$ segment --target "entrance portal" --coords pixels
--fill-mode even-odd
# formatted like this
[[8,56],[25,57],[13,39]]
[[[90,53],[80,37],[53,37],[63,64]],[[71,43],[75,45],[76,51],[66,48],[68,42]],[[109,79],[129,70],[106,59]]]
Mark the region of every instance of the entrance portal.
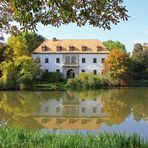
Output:
[[67,72],[67,78],[74,78],[75,77],[75,73],[73,69],[69,69]]

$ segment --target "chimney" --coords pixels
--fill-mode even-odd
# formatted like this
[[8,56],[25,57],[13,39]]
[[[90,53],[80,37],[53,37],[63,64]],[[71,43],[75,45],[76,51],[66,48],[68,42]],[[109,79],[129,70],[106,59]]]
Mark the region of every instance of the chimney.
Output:
[[56,37],[53,37],[53,41],[57,41]]

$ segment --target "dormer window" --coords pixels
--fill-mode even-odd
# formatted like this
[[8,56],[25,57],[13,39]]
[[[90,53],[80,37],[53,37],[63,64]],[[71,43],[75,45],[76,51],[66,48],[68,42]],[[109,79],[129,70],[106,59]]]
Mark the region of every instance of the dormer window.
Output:
[[69,51],[74,51],[74,46],[72,45],[69,46]]
[[47,51],[48,49],[49,48],[45,45],[41,47],[42,49],[42,51]]
[[97,51],[102,51],[103,49],[103,47],[101,46],[97,46]]
[[57,51],[62,51],[62,46],[57,46]]
[[82,45],[82,51],[87,51],[87,46],[86,45]]

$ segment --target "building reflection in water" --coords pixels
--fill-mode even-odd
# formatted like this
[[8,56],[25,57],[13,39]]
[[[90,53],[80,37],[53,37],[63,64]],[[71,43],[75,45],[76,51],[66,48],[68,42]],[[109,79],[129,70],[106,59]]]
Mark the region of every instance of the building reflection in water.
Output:
[[41,107],[40,111],[36,116],[36,120],[39,124],[45,128],[55,129],[72,130],[86,129],[87,130],[94,130],[98,129],[101,125],[103,123],[107,121],[108,119],[107,115],[102,111],[102,106],[103,104],[100,97],[99,96],[94,98],[95,99],[90,98],[84,99],[79,96],[79,95],[72,93],[72,94],[68,92],[62,95],[61,98],[57,99],[53,99],[51,98],[47,100],[45,100],[41,103]]

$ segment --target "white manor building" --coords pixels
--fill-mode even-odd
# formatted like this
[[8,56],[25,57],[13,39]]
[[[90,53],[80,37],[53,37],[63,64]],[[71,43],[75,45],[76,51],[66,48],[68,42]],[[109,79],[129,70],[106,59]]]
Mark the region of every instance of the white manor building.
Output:
[[65,78],[76,77],[78,77],[80,73],[84,72],[89,73],[100,74],[103,67],[103,63],[106,57],[108,56],[109,52],[103,45],[99,40],[89,40],[83,39],[77,40],[79,39],[67,40],[61,40],[54,38],[52,39],[54,40],[45,40],[38,48],[33,51],[32,56],[34,58],[38,58],[41,64],[42,68],[50,72],[55,72],[53,71],[59,72],[63,74]]

